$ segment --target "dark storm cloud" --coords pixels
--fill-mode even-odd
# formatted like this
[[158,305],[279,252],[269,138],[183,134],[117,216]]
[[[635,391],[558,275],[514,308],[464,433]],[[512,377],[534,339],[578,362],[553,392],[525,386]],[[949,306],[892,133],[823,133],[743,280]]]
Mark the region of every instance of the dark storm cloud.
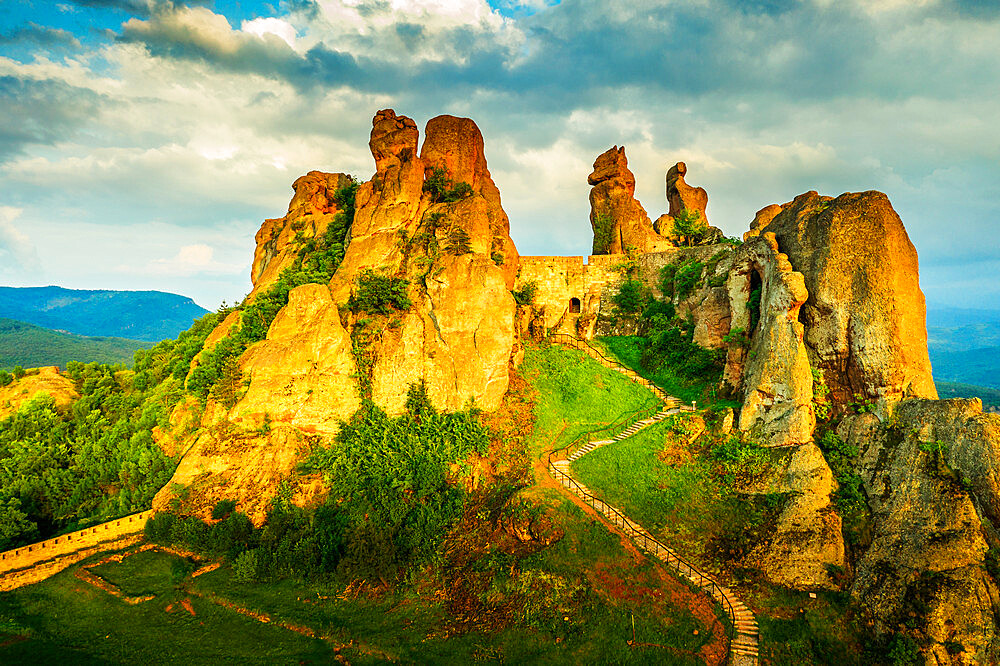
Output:
[[10,44],[28,41],[45,47],[55,47],[65,45],[79,47],[81,42],[71,33],[62,29],[48,27],[39,25],[30,21],[26,26],[17,29],[0,35],[0,44]]
[[91,91],[73,87],[60,81],[24,79],[12,76],[1,76],[0,81],[0,108],[4,109],[5,122],[0,123],[0,160],[4,160],[23,151],[26,146],[33,144],[50,145],[69,138],[95,115],[100,103],[100,97]]

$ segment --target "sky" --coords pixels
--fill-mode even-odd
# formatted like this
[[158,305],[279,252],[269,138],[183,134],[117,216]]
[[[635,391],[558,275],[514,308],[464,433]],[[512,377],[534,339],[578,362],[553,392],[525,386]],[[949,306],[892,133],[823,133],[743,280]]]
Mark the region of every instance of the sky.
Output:
[[255,233],[263,220],[284,215],[295,178],[311,170],[351,173],[366,181],[375,171],[367,143],[373,116],[378,109],[393,108],[419,124],[442,113],[474,118],[485,136],[487,158],[521,255],[587,255],[591,244],[587,177],[598,153],[623,144],[637,182],[637,197],[653,219],[665,211],[664,173],[676,161],[686,161],[688,183],[708,189],[708,220],[731,236],[741,235],[758,209],[813,189],[828,195],[875,189],[887,192],[920,255],[922,287],[930,306],[1000,307],[1000,0],[710,0],[609,2],[594,0],[210,0],[0,0],[0,285],[157,290],[185,294],[209,310],[247,294]]

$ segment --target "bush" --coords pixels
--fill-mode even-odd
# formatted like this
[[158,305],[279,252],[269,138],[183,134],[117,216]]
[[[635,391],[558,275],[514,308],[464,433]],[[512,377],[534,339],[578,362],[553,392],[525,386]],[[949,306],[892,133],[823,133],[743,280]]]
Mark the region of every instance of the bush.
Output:
[[594,235],[592,250],[594,254],[607,254],[613,239],[614,225],[614,221],[610,214],[606,213],[601,213],[593,215],[592,224]]
[[212,518],[216,520],[220,520],[229,516],[235,509],[236,505],[236,501],[231,499],[222,499],[214,507],[211,514]]
[[691,247],[703,239],[708,229],[707,223],[698,211],[687,209],[683,209],[674,219],[674,234],[685,237],[686,244]]
[[306,462],[306,468],[323,473],[330,486],[331,505],[342,507],[343,515],[324,517],[327,549],[343,553],[343,561],[338,568],[343,575],[379,577],[391,582],[406,570],[430,561],[444,535],[462,515],[465,499],[464,491],[449,480],[455,466],[464,461],[472,451],[486,453],[490,436],[475,410],[453,413],[442,413],[435,410],[428,400],[425,386],[413,385],[408,392],[407,414],[391,419],[375,407],[360,413],[350,422],[342,423],[334,446],[314,452]]
[[738,488],[744,488],[753,483],[767,467],[768,461],[767,452],[756,442],[736,436],[729,436],[721,443],[713,447],[711,451],[711,458],[716,464],[716,475],[720,476],[728,486]]
[[370,314],[377,314],[388,315],[393,309],[406,310],[412,306],[412,302],[408,294],[409,281],[405,279],[383,275],[370,268],[365,268],[357,278],[357,290],[350,295],[348,304],[352,311],[356,313],[366,312]]
[[618,292],[614,295],[613,300],[619,311],[625,314],[638,314],[649,299],[649,293],[645,286],[641,281],[630,279],[622,283]]
[[233,565],[234,572],[233,581],[240,583],[250,583],[259,581],[258,570],[258,552],[255,550],[248,550],[239,554]]
[[426,179],[423,185],[423,191],[431,195],[431,203],[448,203],[465,199],[474,193],[470,184],[464,182],[454,183],[447,177],[447,171],[441,167],[435,167],[430,175]]
[[23,378],[26,374],[25,369],[18,365],[13,368],[13,376],[15,379],[19,379]]
[[447,239],[447,244],[445,250],[448,254],[457,255],[467,254],[472,252],[471,238],[465,229],[455,226],[449,233]]
[[14,381],[14,377],[9,373],[5,371],[0,371],[0,387],[4,387],[10,384]]
[[700,283],[704,266],[701,262],[696,261],[692,260],[681,264],[677,269],[675,279],[674,290],[679,301],[684,300],[693,293],[695,289]]
[[529,281],[524,283],[520,289],[511,292],[517,305],[532,305],[537,295],[538,287],[536,281]]

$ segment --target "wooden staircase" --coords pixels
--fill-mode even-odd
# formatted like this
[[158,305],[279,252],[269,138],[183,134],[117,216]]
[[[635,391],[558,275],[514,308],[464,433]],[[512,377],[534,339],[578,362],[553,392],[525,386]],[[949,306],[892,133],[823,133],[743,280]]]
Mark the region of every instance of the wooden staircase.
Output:
[[666,418],[682,411],[693,411],[695,407],[683,405],[677,398],[669,396],[633,371],[606,357],[586,342],[563,334],[554,334],[551,340],[585,352],[606,367],[617,371],[651,390],[664,404],[664,408],[649,418],[636,420],[612,438],[589,441],[563,457],[553,458],[558,453],[566,454],[564,449],[550,454],[548,468],[561,487],[579,497],[601,514],[605,521],[623,530],[638,547],[660,560],[671,569],[711,596],[726,612],[733,626],[728,663],[734,666],[758,666],[759,630],[754,613],[730,590],[686,561],[669,548],[657,540],[646,530],[619,510],[598,497],[571,475],[571,464],[596,449],[621,441]]

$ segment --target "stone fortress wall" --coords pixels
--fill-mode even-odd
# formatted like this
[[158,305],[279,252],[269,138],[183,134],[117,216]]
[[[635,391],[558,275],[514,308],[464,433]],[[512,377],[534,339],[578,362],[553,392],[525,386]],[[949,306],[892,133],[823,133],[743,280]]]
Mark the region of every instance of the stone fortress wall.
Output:
[[147,520],[154,514],[151,510],[134,514],[53,538],[0,553],[0,590],[8,590],[45,579],[62,569],[94,553],[113,547],[119,547],[113,542],[122,542],[121,546],[126,545],[142,534]]
[[[602,311],[606,314],[613,306],[612,299],[627,276],[626,264],[633,262],[633,278],[642,281],[657,298],[661,298],[658,279],[661,269],[668,264],[677,262],[681,256],[692,256],[704,262],[721,246],[712,245],[693,248],[671,248],[662,251],[637,254],[631,258],[626,255],[590,255],[584,264],[584,257],[544,256],[522,256],[515,284],[516,291],[533,282],[538,287],[534,303],[536,313],[541,317],[547,331],[571,334],[587,340],[595,335],[595,324]],[[718,347],[722,338],[703,334],[699,326],[698,341],[705,346]],[[693,315],[697,325],[700,321],[701,311],[694,307]]]

